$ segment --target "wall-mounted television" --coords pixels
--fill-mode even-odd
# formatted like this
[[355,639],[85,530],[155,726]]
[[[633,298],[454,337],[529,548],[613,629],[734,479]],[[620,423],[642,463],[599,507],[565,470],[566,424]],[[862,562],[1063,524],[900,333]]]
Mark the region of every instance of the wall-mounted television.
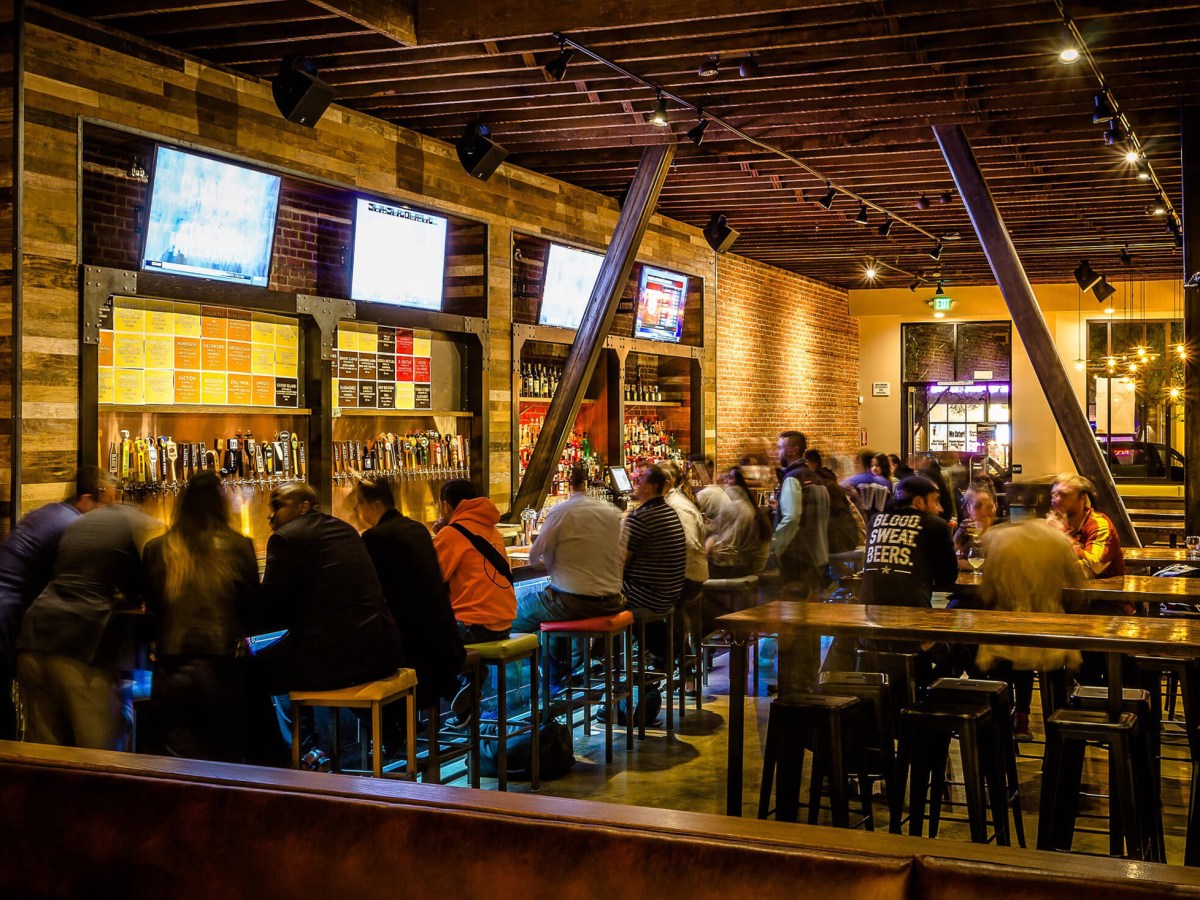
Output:
[[577,329],[596,281],[604,257],[600,254],[552,243],[549,247],[544,271],[542,299],[539,320],[540,325]]
[[268,286],[274,230],[282,181],[279,176],[163,145],[156,146],[148,217],[142,256],[142,269],[264,287]]
[[421,211],[360,197],[356,203],[354,226],[351,283],[351,299],[374,302],[439,311],[442,306],[448,219]]
[[641,275],[633,337],[670,342],[680,342],[682,335],[689,277],[643,265]]

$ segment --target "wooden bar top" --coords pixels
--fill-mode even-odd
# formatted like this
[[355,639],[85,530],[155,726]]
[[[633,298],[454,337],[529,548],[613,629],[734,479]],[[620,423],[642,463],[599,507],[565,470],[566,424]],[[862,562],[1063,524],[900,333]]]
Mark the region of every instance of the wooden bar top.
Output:
[[1123,548],[1123,555],[1127,564],[1132,563],[1142,565],[1168,565],[1180,563],[1193,563],[1200,566],[1200,558],[1191,555],[1187,548],[1176,548],[1161,546],[1150,546],[1152,547]]
[[[1146,604],[1168,602],[1200,602],[1200,579],[1172,578],[1144,575],[1126,575],[1108,578],[1090,579],[1078,587],[1065,588],[1072,593],[1083,597],[1089,602],[1122,600],[1136,604]],[[956,593],[972,596],[977,594],[985,579],[985,574],[964,571],[959,573],[955,588]]]
[[1074,615],[980,610],[946,610],[900,607],[775,601],[764,605],[718,617],[716,626],[742,636],[757,634],[812,634],[892,640],[987,643],[1168,656],[1186,658],[1200,655],[1200,621],[1123,616]]

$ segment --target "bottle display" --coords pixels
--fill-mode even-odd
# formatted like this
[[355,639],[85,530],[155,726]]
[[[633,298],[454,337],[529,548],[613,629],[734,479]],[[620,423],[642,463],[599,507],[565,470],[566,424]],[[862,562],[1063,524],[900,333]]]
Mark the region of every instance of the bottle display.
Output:
[[540,363],[523,362],[520,367],[520,396],[526,398],[549,399],[553,397],[557,391],[562,378],[562,366]]
[[643,465],[671,460],[683,463],[686,456],[686,448],[681,446],[666,420],[660,418],[640,417],[626,417],[624,424],[623,443],[626,468],[632,471]]
[[[553,494],[568,493],[571,466],[580,460],[587,464],[590,479],[598,479],[603,467],[603,462],[595,452],[587,431],[573,429],[568,437],[566,445],[556,467],[553,480]],[[519,475],[523,478],[532,456],[533,450],[544,424],[544,415],[536,415],[523,416],[519,429]]]

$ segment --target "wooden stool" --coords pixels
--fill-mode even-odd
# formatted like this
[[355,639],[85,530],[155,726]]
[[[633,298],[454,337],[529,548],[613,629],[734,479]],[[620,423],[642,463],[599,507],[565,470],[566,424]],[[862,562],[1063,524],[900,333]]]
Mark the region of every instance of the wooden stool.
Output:
[[[537,635],[516,633],[504,640],[465,645],[467,650],[476,652],[484,666],[496,667],[498,691],[496,737],[480,735],[479,742],[497,740],[498,788],[502,791],[507,791],[507,737],[528,733],[531,737],[531,789],[537,791],[540,787],[540,714],[537,673],[539,645]],[[530,722],[510,721],[507,703],[507,666],[527,659],[530,660]],[[483,711],[477,707],[477,716]],[[513,731],[508,731],[511,724]]]
[[[645,694],[648,675],[665,674],[666,686],[664,697],[666,709],[666,730],[668,734],[673,733],[674,727],[673,713],[674,691],[674,644],[675,618],[673,609],[658,613],[639,608],[634,611],[634,619],[638,652],[636,674],[638,688],[637,706],[638,720],[638,740],[645,740],[646,710]],[[659,622],[664,623],[667,637],[666,658],[666,673],[654,673],[648,663],[648,654],[646,646],[646,625]]]
[[340,740],[337,710],[348,708],[371,709],[372,760],[372,776],[379,778],[383,776],[382,719],[382,707],[402,698],[406,706],[406,778],[414,781],[416,777],[416,707],[415,692],[417,681],[416,672],[411,669],[400,669],[389,678],[337,690],[292,692],[288,696],[293,707],[292,724],[292,767],[300,769],[300,707],[321,707],[333,709],[334,746],[332,751],[333,771],[339,771]]
[[[605,726],[606,741],[605,762],[610,765],[613,760],[613,725],[617,718],[619,699],[627,698],[626,741],[627,752],[633,751],[633,711],[632,628],[635,618],[629,610],[623,610],[611,616],[601,616],[587,619],[543,622],[540,627],[542,637],[546,644],[545,654],[549,655],[550,638],[584,639],[584,683],[579,692],[583,702],[585,735],[590,735],[592,695],[602,690],[608,710]],[[590,669],[590,640],[597,637],[604,641],[606,660],[603,686],[594,685]],[[613,678],[615,666],[615,641],[621,637],[625,676],[624,689]],[[576,693],[569,682],[565,691],[568,726],[574,728],[573,713]],[[549,666],[548,662],[543,668],[542,678],[548,706],[550,697]]]
[[424,782],[441,783],[441,765],[466,756],[469,782],[472,788],[479,789],[480,757],[479,726],[480,712],[480,672],[481,660],[477,651],[468,649],[459,674],[468,679],[467,687],[472,697],[472,713],[466,736],[459,729],[441,727],[441,704],[425,709],[426,727],[427,762],[423,778]]

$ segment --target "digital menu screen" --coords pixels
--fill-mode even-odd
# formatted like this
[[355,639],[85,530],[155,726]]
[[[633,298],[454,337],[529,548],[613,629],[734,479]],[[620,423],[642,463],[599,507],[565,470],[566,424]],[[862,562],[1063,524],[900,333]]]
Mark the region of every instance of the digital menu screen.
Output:
[[603,259],[603,255],[551,243],[547,256],[539,324],[572,329],[577,329],[597,279]]
[[633,337],[669,342],[679,342],[682,336],[684,315],[689,277],[643,265]]

